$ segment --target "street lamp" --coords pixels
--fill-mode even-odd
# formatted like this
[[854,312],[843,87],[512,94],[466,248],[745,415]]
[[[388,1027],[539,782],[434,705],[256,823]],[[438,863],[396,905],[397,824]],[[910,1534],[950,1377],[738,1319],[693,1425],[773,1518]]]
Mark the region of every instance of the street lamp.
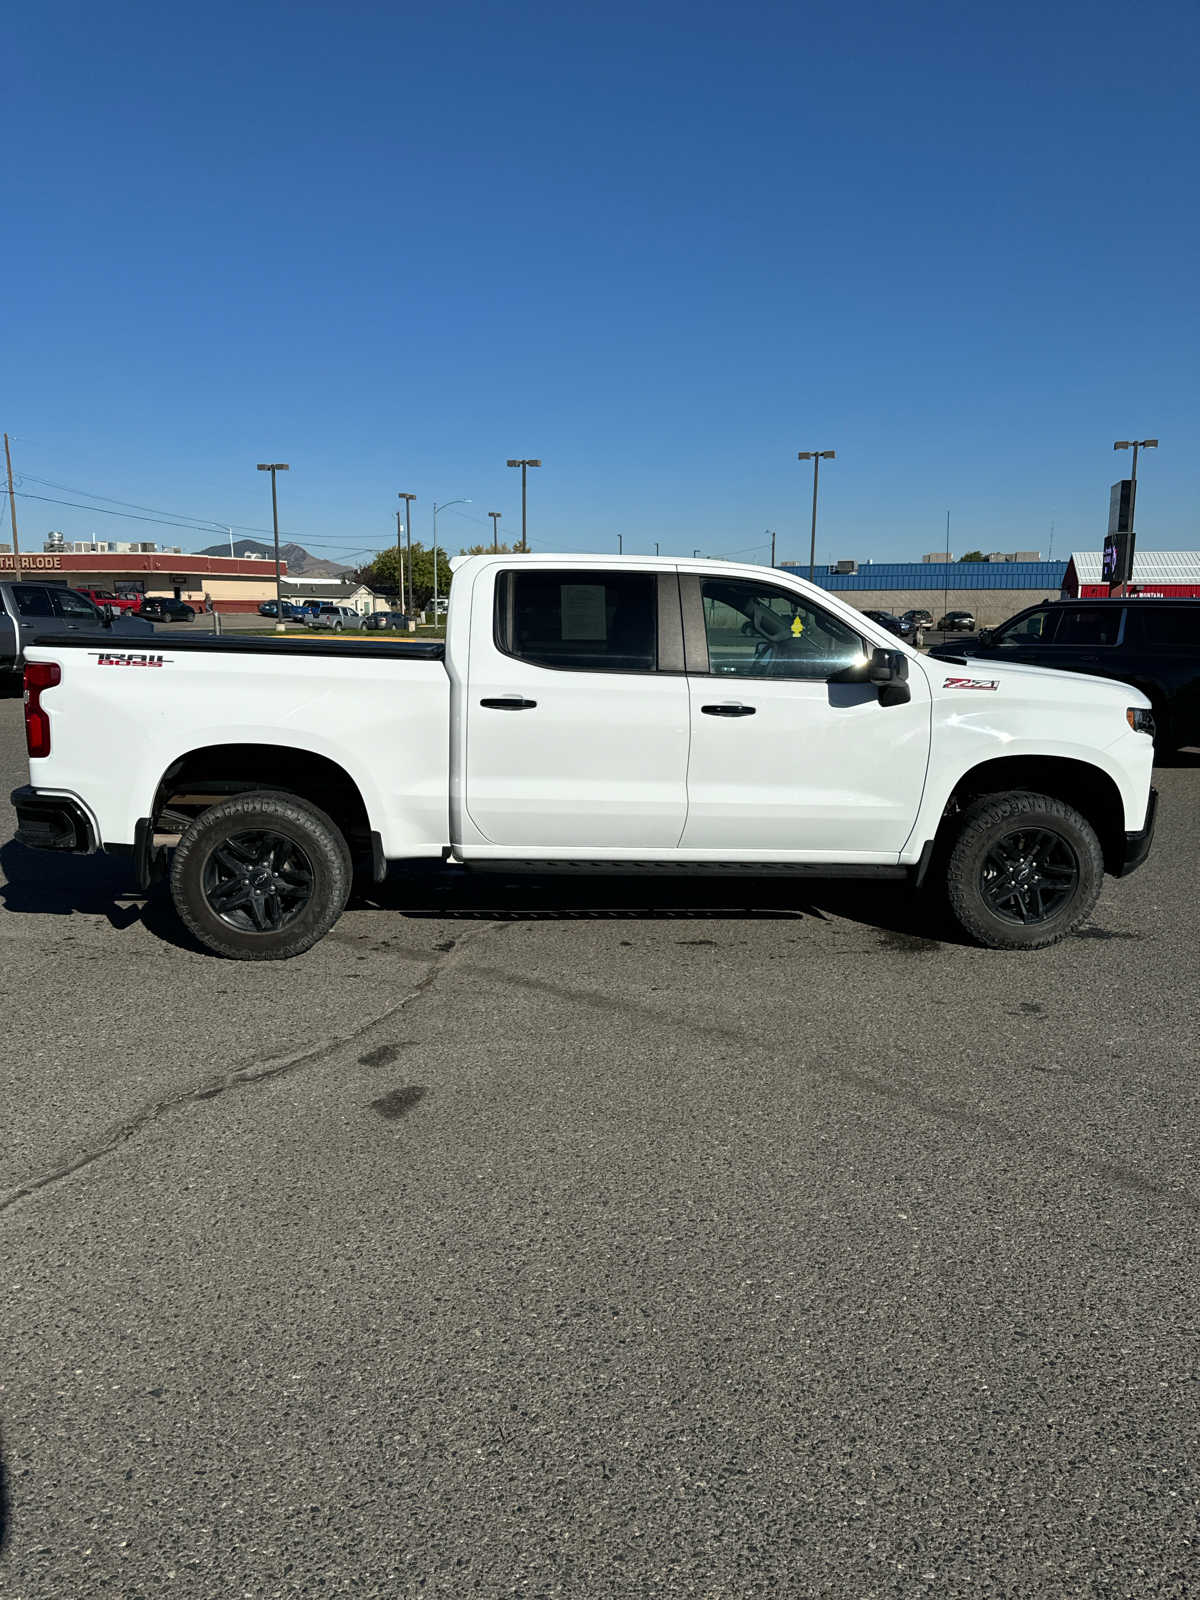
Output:
[[487,513],[493,521],[493,553],[498,553],[498,523],[502,516],[502,513],[491,511]]
[[433,508],[433,611],[436,624],[438,593],[438,576],[437,553],[438,548],[437,519],[440,512],[451,506],[462,503],[471,503],[470,497],[466,497],[439,504],[434,501]]
[[404,511],[407,554],[407,575],[408,593],[406,598],[404,590],[405,578],[405,565],[399,549],[399,521],[397,531],[397,549],[400,568],[401,592],[400,596],[401,608],[411,614],[413,610],[412,583],[411,528],[411,503],[417,498],[414,494],[399,492],[397,497],[405,502]]
[[1158,448],[1158,439],[1147,439],[1140,441],[1114,441],[1114,450],[1132,448],[1132,467],[1129,515],[1129,543],[1127,567],[1128,573],[1128,583],[1133,581],[1136,533],[1135,512],[1137,481],[1137,468],[1138,452],[1140,448]]
[[510,468],[520,467],[522,474],[522,535],[521,548],[522,552],[527,552],[526,491],[527,475],[527,468],[532,467],[539,468],[542,464],[541,459],[517,459],[509,458],[506,465]]
[[620,533],[617,534],[618,548],[618,553],[619,555],[623,554],[623,535]]
[[797,459],[802,460],[812,459],[814,464],[814,475],[810,551],[810,570],[809,581],[814,582],[818,481],[820,459],[835,459],[836,451],[828,450],[817,452],[798,452]]
[[276,472],[290,470],[287,463],[258,463],[257,470],[271,472],[274,543],[274,553],[276,576],[276,596],[277,606],[275,631],[278,633],[287,632],[283,617],[282,603],[278,513],[277,509]]

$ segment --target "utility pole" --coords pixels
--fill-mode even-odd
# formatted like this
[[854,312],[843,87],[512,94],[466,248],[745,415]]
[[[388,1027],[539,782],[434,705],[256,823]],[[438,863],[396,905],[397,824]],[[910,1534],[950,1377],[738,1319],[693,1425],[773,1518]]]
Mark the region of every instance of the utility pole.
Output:
[[660,542],[656,540],[655,545],[655,554],[657,558],[660,553]]
[[12,534],[14,583],[21,581],[21,569],[11,457],[8,435],[5,431],[4,438]]
[[403,511],[398,508],[396,513],[397,529],[398,590],[401,610],[404,608],[406,591],[405,576],[405,561],[401,538],[404,524],[402,520],[403,516]]
[[276,486],[276,475],[279,470],[289,470],[288,464],[280,463],[260,464],[257,470],[270,472],[271,476],[276,584],[276,594],[277,606],[275,632],[280,633],[286,632],[286,626],[284,621],[279,541],[279,531]]
[[404,521],[408,559],[407,567],[408,579],[408,594],[406,600],[404,587],[405,561],[399,546],[399,521],[397,544],[401,578],[401,608],[411,614],[413,609],[412,598],[411,521],[411,505],[417,496],[401,491],[398,496],[404,503]]
[[527,539],[527,506],[526,501],[527,467],[540,468],[543,462],[539,459],[519,459],[509,458],[506,465],[511,468],[520,467],[522,474],[522,533],[521,548],[522,552],[527,552],[528,548]]
[[619,555],[623,554],[623,535],[619,533],[617,534],[618,548],[618,553]]
[[498,553],[498,523],[502,516],[502,513],[491,511],[487,513],[493,521],[493,553]]
[[770,563],[773,570],[776,565],[776,534],[775,530],[770,530]]
[[797,458],[801,460],[813,459],[814,470],[810,551],[810,567],[809,582],[815,581],[815,558],[817,506],[819,464],[820,459],[835,459],[836,451],[828,450],[816,452],[811,451],[799,452]]

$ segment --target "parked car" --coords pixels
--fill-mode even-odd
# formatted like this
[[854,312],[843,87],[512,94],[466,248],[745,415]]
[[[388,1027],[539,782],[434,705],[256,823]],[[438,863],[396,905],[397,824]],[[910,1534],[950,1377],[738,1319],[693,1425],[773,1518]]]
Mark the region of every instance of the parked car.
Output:
[[900,618],[901,622],[906,623],[912,628],[929,629],[933,627],[933,616],[931,612],[922,608],[912,608],[902,613]]
[[144,596],[138,609],[137,615],[148,620],[166,622],[191,622],[196,614],[195,609],[188,604],[172,597],[152,596]]
[[110,609],[115,613],[135,613],[139,609],[142,597],[140,594],[118,594],[114,592],[91,588],[83,588],[73,591],[86,596],[99,610]]
[[[301,606],[288,600],[283,600],[283,612],[284,620],[302,620],[306,614],[305,609]],[[258,609],[259,614],[265,617],[274,618],[277,612],[276,600],[268,600],[259,604]]]
[[1187,745],[1200,745],[1200,600],[1147,597],[1055,601],[1028,608],[996,628],[981,630],[976,639],[937,646],[932,654],[944,658],[965,655],[972,659],[1020,662],[1115,679],[1135,686],[1150,700],[1156,724],[1156,745],[1167,754]]
[[366,631],[408,631],[411,619],[405,614],[398,611],[378,611],[361,618],[361,626]]
[[39,636],[84,634],[103,639],[144,639],[155,632],[151,623],[127,614],[116,614],[99,608],[82,593],[54,585],[4,582],[0,584],[0,670],[10,671],[22,668],[26,646]]
[[[156,672],[127,670],[164,657],[122,651],[120,673],[93,669],[84,639],[30,646],[26,676],[29,783],[13,795],[21,844],[71,851],[125,850],[143,887],[165,869],[178,916],[208,949],[239,960],[286,959],[312,946],[339,919],[357,861],[378,880],[419,860],[460,870],[543,871],[548,860],[584,871],[768,869],[937,886],[963,931],[991,949],[1035,950],[1067,937],[1092,911],[1106,875],[1125,876],[1148,855],[1155,821],[1149,701],[1135,687],[998,662],[953,667],[916,652],[837,596],[789,575],[746,564],[693,561],[682,574],[669,562],[635,568],[593,556],[470,556],[456,572],[446,642],[219,639],[195,632],[171,640],[169,691]],[[133,748],[137,758],[113,767],[113,748]]]
[[346,628],[358,628],[362,623],[357,611],[351,607],[333,604],[322,604],[316,612],[305,613],[306,626],[322,630],[341,631]]
[[863,611],[863,615],[868,617],[897,637],[905,639],[912,630],[898,617],[885,611],[871,609]]
[[937,624],[938,629],[942,631],[973,631],[976,626],[976,619],[974,614],[969,611],[961,610],[953,610],[944,614]]

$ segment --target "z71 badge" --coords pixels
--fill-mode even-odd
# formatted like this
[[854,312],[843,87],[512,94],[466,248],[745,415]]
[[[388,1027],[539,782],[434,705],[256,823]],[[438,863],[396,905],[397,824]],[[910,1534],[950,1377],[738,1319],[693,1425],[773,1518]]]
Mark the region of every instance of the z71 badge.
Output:
[[105,651],[96,651],[88,654],[98,656],[98,666],[127,666],[161,668],[164,664],[164,658],[161,654],[151,655],[135,654],[127,652]]
[[996,690],[998,686],[998,680],[964,677],[949,677],[944,680],[943,688],[951,689],[986,690]]

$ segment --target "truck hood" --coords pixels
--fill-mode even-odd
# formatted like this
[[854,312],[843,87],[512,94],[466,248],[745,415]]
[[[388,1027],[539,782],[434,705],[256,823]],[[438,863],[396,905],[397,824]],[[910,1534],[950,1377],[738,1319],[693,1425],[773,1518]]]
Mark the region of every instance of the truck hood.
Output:
[[1038,701],[1063,704],[1104,701],[1121,705],[1149,707],[1150,702],[1142,692],[1132,686],[1106,677],[1021,663],[968,657],[965,665],[940,657],[922,657],[921,663],[929,679],[934,696],[939,699],[1003,698],[1006,692]]

